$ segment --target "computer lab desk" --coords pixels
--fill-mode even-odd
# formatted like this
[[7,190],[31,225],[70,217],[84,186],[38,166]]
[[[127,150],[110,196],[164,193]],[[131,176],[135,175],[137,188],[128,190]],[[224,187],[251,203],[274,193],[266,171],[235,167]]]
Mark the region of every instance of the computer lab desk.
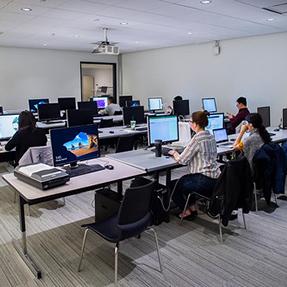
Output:
[[104,139],[122,137],[132,135],[134,135],[147,134],[147,124],[141,124],[136,127],[137,128],[146,128],[145,130],[138,130],[129,128],[126,126],[118,126],[106,128],[99,128],[99,139]]
[[38,279],[40,279],[42,275],[41,271],[37,266],[29,255],[27,246],[26,225],[24,207],[26,205],[31,205],[40,203],[92,190],[96,188],[100,188],[113,183],[118,183],[118,187],[121,187],[122,181],[146,174],[143,170],[131,166],[112,159],[102,158],[91,160],[87,163],[94,164],[99,164],[103,165],[110,164],[114,166],[114,170],[109,170],[107,169],[71,178],[65,185],[54,188],[44,191],[39,189],[19,180],[11,173],[3,175],[2,177],[7,184],[15,190],[19,197],[19,207],[20,229],[22,236],[22,248],[18,248],[14,241],[15,248],[26,264]]

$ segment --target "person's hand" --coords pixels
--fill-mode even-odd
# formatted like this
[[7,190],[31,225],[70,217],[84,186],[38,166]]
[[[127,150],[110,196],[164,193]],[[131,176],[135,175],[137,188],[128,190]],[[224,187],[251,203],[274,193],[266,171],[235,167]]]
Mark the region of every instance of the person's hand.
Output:
[[172,150],[168,151],[168,154],[172,156],[175,156],[173,155],[177,152],[175,150]]
[[234,115],[230,113],[227,113],[228,120],[229,119],[230,119],[234,117]]

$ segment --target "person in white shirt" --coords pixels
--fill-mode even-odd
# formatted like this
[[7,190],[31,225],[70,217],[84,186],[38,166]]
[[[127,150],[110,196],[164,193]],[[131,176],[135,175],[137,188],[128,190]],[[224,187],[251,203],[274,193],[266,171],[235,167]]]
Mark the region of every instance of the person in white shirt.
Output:
[[117,111],[122,111],[121,107],[117,104],[114,103],[114,97],[110,96],[108,98],[108,103],[107,107],[103,110],[99,111],[100,114],[105,115],[106,115],[106,114],[110,116],[115,115],[113,114]]

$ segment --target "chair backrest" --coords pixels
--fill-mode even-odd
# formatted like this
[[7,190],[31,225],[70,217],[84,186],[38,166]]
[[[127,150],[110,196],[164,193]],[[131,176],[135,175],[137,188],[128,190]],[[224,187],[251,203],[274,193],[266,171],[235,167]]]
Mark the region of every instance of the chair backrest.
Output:
[[133,150],[134,144],[134,136],[125,136],[123,137],[119,137],[117,143],[116,149],[116,153],[125,152],[125,151],[129,151]]
[[113,127],[113,119],[101,119],[99,126],[100,128]]
[[122,230],[128,225],[134,225],[134,227],[137,223],[141,224],[148,224],[149,222],[144,223],[143,220],[150,221],[151,198],[156,184],[152,181],[152,182],[139,186],[135,187],[131,187],[126,190],[123,200],[121,204],[118,216],[118,224]]
[[124,113],[121,111],[116,111],[115,110],[114,115],[122,115]]

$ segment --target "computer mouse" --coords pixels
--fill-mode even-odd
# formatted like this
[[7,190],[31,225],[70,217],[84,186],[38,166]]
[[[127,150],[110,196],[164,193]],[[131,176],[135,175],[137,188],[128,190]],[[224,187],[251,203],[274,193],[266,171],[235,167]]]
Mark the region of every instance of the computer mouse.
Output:
[[114,168],[114,166],[109,164],[110,165],[106,165],[105,168],[109,170],[115,169]]
[[109,131],[109,133],[113,134],[115,132],[113,131]]
[[280,129],[279,128],[275,128],[274,131],[280,131]]

